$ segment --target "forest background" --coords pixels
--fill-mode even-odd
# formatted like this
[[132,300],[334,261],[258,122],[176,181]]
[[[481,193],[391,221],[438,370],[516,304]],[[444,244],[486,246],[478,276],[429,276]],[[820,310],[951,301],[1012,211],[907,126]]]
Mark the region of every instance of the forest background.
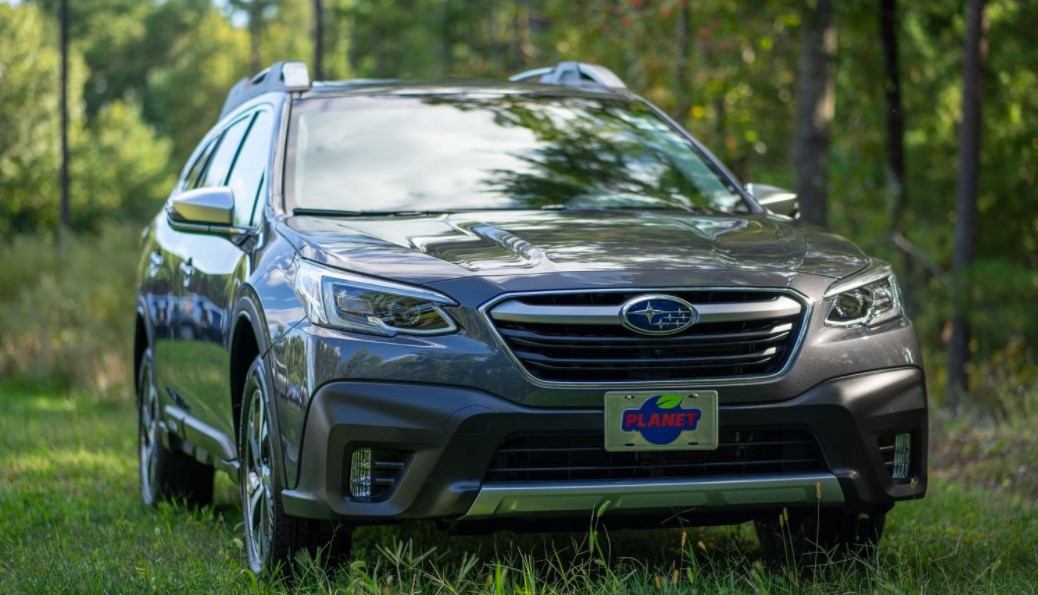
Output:
[[215,120],[233,83],[277,60],[306,59],[315,78],[503,78],[523,70],[571,59],[603,64],[623,78],[630,88],[669,112],[725,162],[741,180],[790,187],[800,193],[804,219],[844,235],[896,267],[922,344],[931,397],[935,462],[988,486],[1038,489],[1033,426],[1038,419],[1038,237],[1038,46],[1030,41],[1038,18],[1038,2],[1018,0],[930,0],[910,3],[893,0],[710,0],[72,0],[68,2],[68,212],[62,217],[60,0],[0,0],[0,394],[93,395],[132,404],[131,330],[139,235],[144,222],[157,213],[190,151]]

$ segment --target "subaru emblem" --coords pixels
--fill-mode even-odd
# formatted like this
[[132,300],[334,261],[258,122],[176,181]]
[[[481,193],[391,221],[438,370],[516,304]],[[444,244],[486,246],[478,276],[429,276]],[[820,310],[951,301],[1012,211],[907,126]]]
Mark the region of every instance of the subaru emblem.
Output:
[[678,333],[693,325],[698,320],[699,315],[695,308],[688,302],[678,297],[666,295],[647,295],[634,298],[623,304],[620,311],[620,318],[622,326],[639,333],[649,335],[668,335]]

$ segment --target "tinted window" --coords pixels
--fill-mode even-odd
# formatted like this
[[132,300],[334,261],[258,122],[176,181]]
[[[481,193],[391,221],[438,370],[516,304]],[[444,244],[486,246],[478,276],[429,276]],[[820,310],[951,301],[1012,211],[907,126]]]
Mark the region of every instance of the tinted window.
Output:
[[227,128],[221,138],[217,149],[210,160],[204,175],[204,181],[200,186],[208,187],[224,185],[244,135],[251,120],[251,116],[237,121]]
[[234,163],[228,184],[234,193],[235,207],[234,213],[235,225],[248,226],[252,224],[255,207],[268,161],[273,124],[273,118],[269,112],[262,111],[257,114]]
[[285,191],[289,208],[297,207],[357,211],[436,210],[496,208],[672,208],[728,211],[747,210],[746,202],[697,147],[639,101],[610,97],[480,93],[455,95],[331,97],[301,100],[293,111],[286,165]]

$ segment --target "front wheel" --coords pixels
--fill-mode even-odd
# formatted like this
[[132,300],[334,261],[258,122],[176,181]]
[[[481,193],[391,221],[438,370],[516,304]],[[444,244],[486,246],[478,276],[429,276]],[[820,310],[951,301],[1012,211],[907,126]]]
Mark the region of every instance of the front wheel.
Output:
[[212,500],[214,473],[212,468],[197,461],[183,452],[168,450],[162,442],[161,405],[154,375],[154,362],[151,349],[147,348],[142,356],[137,384],[139,465],[142,500],[149,506],[155,506],[163,500],[182,501],[191,506],[201,507],[209,504]]
[[307,550],[315,559],[327,561],[341,561],[348,557],[352,535],[348,528],[334,528],[328,523],[292,517],[286,514],[282,508],[280,494],[281,478],[280,459],[275,455],[274,440],[276,429],[271,414],[261,358],[257,357],[248,371],[242,397],[241,418],[239,437],[239,484],[242,507],[246,554],[248,566],[257,576],[270,569],[285,570],[296,552]]

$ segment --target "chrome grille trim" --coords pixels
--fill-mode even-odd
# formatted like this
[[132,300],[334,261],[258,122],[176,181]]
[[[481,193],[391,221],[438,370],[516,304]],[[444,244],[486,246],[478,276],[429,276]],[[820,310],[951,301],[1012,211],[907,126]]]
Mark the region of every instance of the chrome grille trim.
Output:
[[[757,384],[773,380],[786,374],[797,358],[809,325],[815,302],[798,291],[785,287],[626,287],[615,289],[588,289],[505,293],[481,305],[479,311],[492,334],[497,338],[504,351],[527,380],[533,384],[546,387],[574,388],[661,387],[723,386],[729,384]],[[517,303],[537,297],[544,298],[568,296],[573,299],[591,293],[596,295],[617,294],[665,293],[676,295],[706,292],[728,293],[732,295],[764,293],[779,296],[770,300],[748,301],[737,301],[701,304],[705,307],[719,307],[729,312],[741,313],[741,309],[731,307],[749,304],[780,304],[779,312],[789,311],[789,302],[795,303],[799,313],[796,324],[780,323],[764,331],[783,337],[795,330],[795,335],[789,345],[780,368],[770,373],[735,376],[716,376],[675,379],[633,379],[588,381],[584,380],[554,380],[539,377],[531,372],[516,354],[503,334],[508,329],[499,329],[496,322],[507,322],[495,315],[500,312],[517,312],[511,307],[500,310],[506,303]],[[594,310],[600,308],[615,312],[606,324],[620,329],[619,306],[548,306],[520,303],[527,308],[538,308]],[[655,337],[655,341],[687,341],[695,337],[685,335],[664,337]],[[580,336],[560,336],[559,340],[572,345],[581,341]],[[513,338],[520,331],[510,330]],[[748,318],[750,322],[763,319]]]
[[[490,315],[495,321],[537,323],[601,325],[619,324],[621,307],[617,306],[543,306],[526,304],[519,301],[507,301],[490,310]],[[803,308],[800,303],[788,297],[782,296],[774,300],[746,303],[692,304],[699,314],[698,324],[715,322],[745,321],[787,317],[799,314]]]

